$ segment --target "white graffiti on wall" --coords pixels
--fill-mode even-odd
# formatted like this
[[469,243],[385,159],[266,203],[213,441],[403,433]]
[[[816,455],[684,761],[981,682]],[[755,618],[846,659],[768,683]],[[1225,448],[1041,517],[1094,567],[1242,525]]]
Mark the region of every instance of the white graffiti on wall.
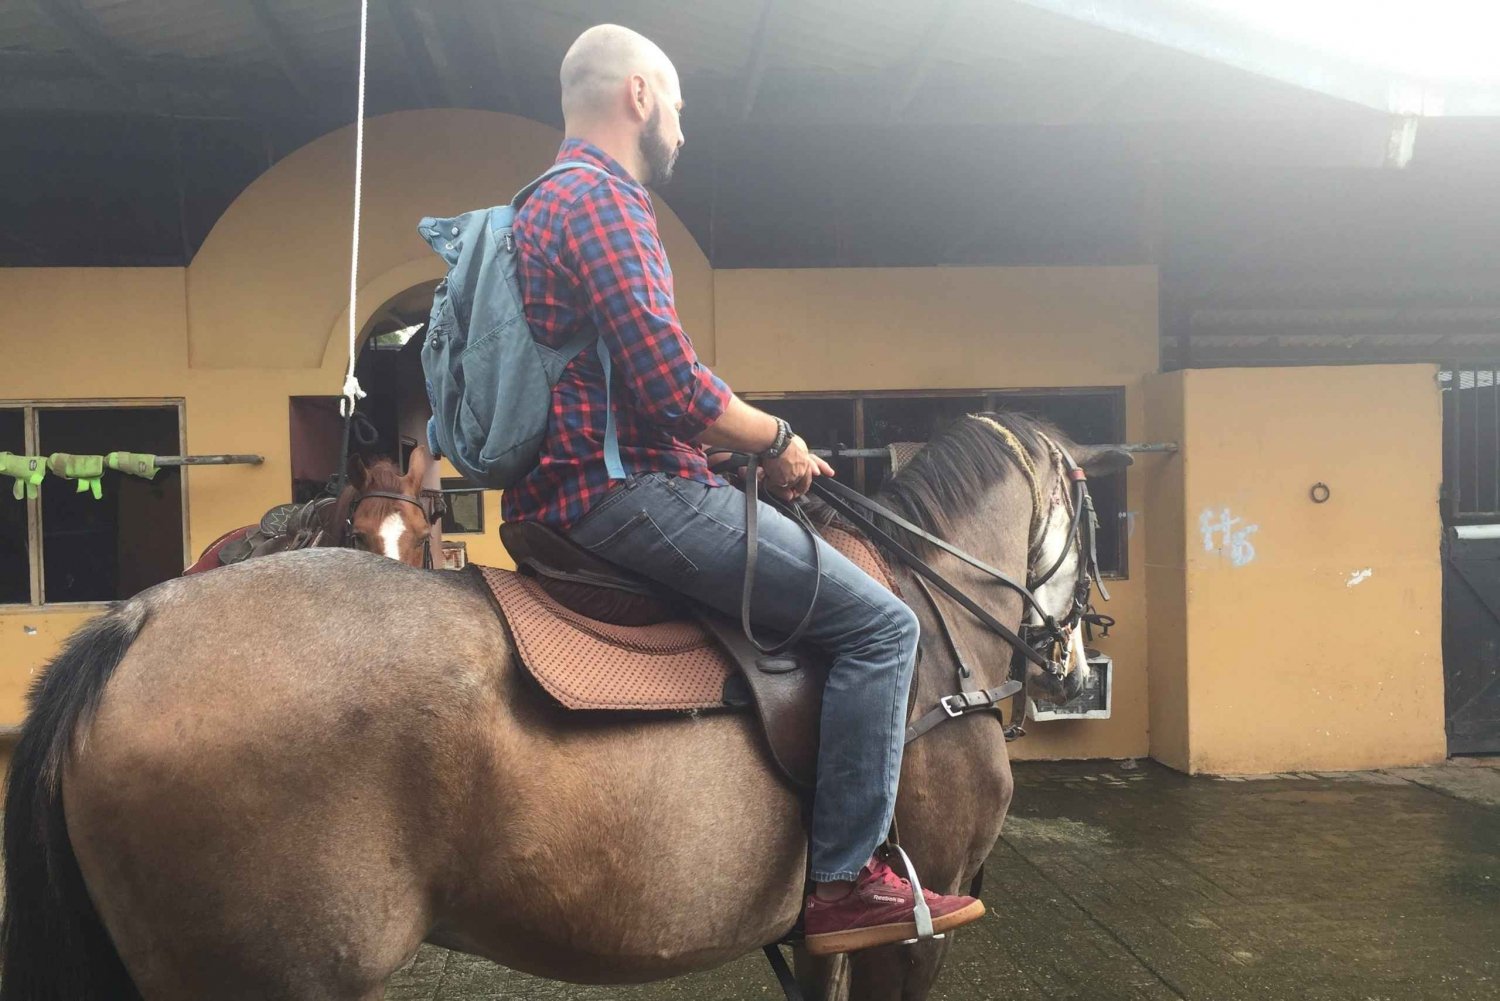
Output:
[[1254,561],[1256,553],[1250,537],[1258,531],[1258,525],[1244,524],[1242,518],[1233,517],[1227,507],[1216,512],[1208,508],[1201,513],[1199,524],[1205,551],[1226,554],[1234,567],[1242,567]]

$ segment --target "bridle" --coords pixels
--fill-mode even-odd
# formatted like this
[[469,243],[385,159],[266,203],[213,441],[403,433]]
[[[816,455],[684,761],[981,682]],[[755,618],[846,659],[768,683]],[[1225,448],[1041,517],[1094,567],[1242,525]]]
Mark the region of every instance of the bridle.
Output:
[[[1096,539],[1097,519],[1084,471],[1060,445],[1042,433],[1059,481],[1067,484],[1068,529],[1062,550],[1045,570],[1036,571],[1052,520],[1051,508],[1041,495],[1040,479],[1030,453],[1009,429],[989,417],[972,416],[995,430],[1028,480],[1034,502],[1028,553],[1028,576],[1024,584],[931,533],[883,505],[833,479],[815,478],[811,489],[840,516],[913,571],[917,583],[935,613],[957,668],[959,691],[942,698],[907,727],[905,739],[908,744],[944,721],[975,712],[995,710],[1007,698],[1017,699],[1006,739],[1024,736],[1025,675],[989,689],[980,689],[956,642],[954,631],[934,591],[940,591],[1013,648],[1012,675],[1027,661],[1038,666],[1061,684],[1075,658],[1085,657],[1081,630],[1091,625],[1109,626],[1113,621],[1093,611],[1090,592],[1096,583],[1104,600],[1110,598],[1099,576]],[[1018,634],[879,523],[877,518],[968,564],[1020,597],[1026,619]],[[1078,577],[1069,607],[1060,620],[1043,607],[1034,592],[1053,579],[1066,563],[1069,553],[1077,553]],[[747,570],[743,612],[748,636],[748,611],[756,545],[753,511],[756,504],[756,463],[752,456],[746,466],[747,524]],[[811,616],[812,604],[800,625],[778,649],[784,649],[799,639]],[[814,531],[799,507],[792,507],[807,531]]]
[[[355,499],[350,503],[343,527],[345,542],[352,541],[355,536],[353,521],[355,514],[360,504],[369,499],[376,498],[386,499],[415,505],[422,510],[430,525],[434,519],[433,512],[429,511],[428,506],[422,499],[411,495],[387,491],[369,491],[355,495]],[[431,532],[425,534],[422,542],[423,562],[423,569],[433,569],[431,546]]]

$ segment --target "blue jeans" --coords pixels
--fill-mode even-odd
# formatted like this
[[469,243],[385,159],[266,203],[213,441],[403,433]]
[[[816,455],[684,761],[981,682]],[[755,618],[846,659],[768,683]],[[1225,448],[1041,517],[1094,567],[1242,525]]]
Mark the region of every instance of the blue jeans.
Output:
[[[806,636],[832,658],[821,714],[821,736],[811,835],[811,876],[816,881],[852,880],[886,836],[893,816],[904,743],[904,727],[919,635],[917,616],[898,598],[819,538],[822,578],[817,605]],[[572,539],[593,553],[721,611],[739,616],[745,561],[745,496],[739,489],[709,486],[665,472],[634,476],[602,498],[569,533]],[[811,541],[802,527],[762,501],[758,512],[760,543],[751,619],[761,628],[785,635],[797,626],[812,596],[815,575]]]

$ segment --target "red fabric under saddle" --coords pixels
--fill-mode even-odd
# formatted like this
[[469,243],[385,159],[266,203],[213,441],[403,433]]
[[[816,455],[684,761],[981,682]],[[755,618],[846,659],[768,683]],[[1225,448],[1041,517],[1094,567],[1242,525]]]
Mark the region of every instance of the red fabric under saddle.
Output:
[[227,545],[243,539],[256,529],[256,525],[248,525],[230,531],[221,536],[210,545],[195,562],[184,571],[183,576],[204,572],[221,566],[220,554]]
[[[642,626],[615,625],[591,619],[557,603],[535,579],[508,570],[475,566],[502,611],[522,663],[542,687],[564,708],[579,710],[679,711],[723,708],[726,686],[737,667],[701,624],[688,618]],[[837,526],[820,530],[829,543],[872,576],[897,592],[893,576],[878,551],[863,537]]]

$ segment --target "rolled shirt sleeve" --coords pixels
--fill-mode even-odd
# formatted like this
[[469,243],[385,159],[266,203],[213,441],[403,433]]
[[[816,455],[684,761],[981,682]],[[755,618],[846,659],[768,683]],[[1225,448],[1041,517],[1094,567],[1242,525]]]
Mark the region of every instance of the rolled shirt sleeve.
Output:
[[657,231],[654,210],[645,190],[609,176],[581,197],[568,218],[561,263],[578,276],[582,295],[636,410],[680,440],[691,440],[719,419],[728,403],[731,390],[699,360],[680,323],[674,301],[672,274]]

